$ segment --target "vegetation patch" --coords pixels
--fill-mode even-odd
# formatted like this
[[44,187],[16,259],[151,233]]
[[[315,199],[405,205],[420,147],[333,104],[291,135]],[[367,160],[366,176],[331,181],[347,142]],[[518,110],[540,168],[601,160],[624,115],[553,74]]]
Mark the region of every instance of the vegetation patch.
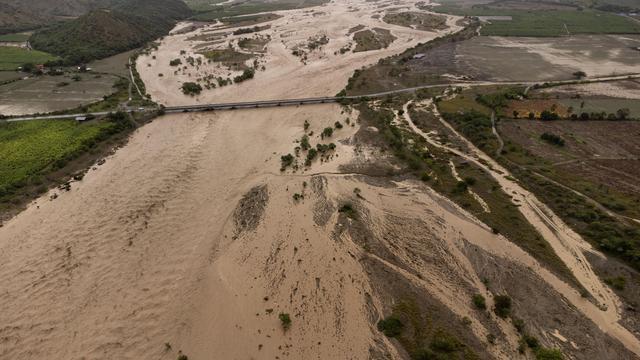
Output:
[[254,57],[250,54],[244,53],[228,48],[223,49],[217,49],[201,52],[206,58],[214,62],[219,62],[230,68],[234,70],[243,70],[248,69],[248,66],[244,63]]
[[429,359],[478,359],[477,355],[463,342],[444,328],[433,326],[429,314],[422,312],[414,300],[403,300],[394,306],[392,313],[387,317],[379,321],[377,325],[379,331],[383,332],[386,336],[396,338],[408,352],[411,358],[416,360]]
[[183,83],[183,84],[181,88],[184,94],[192,96],[200,94],[202,90],[202,86],[196,83],[190,82]]
[[181,0],[158,0],[153,2],[139,1],[128,1],[116,2],[114,6],[108,9],[96,10],[72,20],[58,23],[38,31],[31,37],[30,42],[34,48],[58,55],[68,64],[85,63],[95,59],[100,59],[142,46],[149,41],[168,33],[178,20],[188,16],[192,13]]
[[387,48],[397,37],[393,36],[389,30],[380,28],[375,28],[371,30],[365,30],[359,31],[354,34],[353,38],[356,43],[356,46],[353,52],[359,52],[373,50],[378,50],[383,48]]
[[428,31],[442,30],[447,28],[446,21],[447,18],[444,16],[420,12],[401,12],[397,13],[388,13],[382,19],[387,23],[412,28],[419,30]]

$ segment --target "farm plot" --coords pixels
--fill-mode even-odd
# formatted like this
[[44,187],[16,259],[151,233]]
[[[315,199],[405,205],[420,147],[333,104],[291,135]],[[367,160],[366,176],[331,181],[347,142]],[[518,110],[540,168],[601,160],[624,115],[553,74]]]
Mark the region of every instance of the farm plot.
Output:
[[45,62],[57,59],[55,56],[47,53],[35,50],[30,50],[18,47],[10,46],[0,46],[0,71],[7,70],[14,70],[26,63],[39,64],[45,63]]
[[62,166],[65,160],[96,141],[103,131],[107,131],[114,124],[106,122],[102,123],[80,124],[72,120],[62,120],[58,121],[34,121],[0,124],[0,151],[3,155],[0,159],[0,198],[11,194],[14,189],[30,184],[42,183],[42,174],[47,169],[55,169]]
[[70,76],[45,76],[30,78],[13,82],[0,86],[0,114],[7,115],[17,115],[58,111],[92,103],[102,100],[104,96],[114,93],[114,84],[118,77],[109,75],[99,75],[87,73],[74,78]]
[[640,45],[640,36],[592,35],[582,35],[550,39],[546,38],[477,37],[458,44],[456,51],[460,72],[474,74],[481,79],[494,80],[539,81],[570,79],[575,71],[583,71],[589,76],[598,76],[617,75],[640,72],[640,64],[638,60],[638,51],[633,48]]

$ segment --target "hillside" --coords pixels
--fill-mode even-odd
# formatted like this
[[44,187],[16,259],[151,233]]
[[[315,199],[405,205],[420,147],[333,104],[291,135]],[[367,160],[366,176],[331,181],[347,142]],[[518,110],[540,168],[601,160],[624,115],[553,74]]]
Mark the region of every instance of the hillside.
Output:
[[4,33],[35,28],[50,24],[56,21],[72,17],[77,17],[85,14],[92,10],[109,6],[113,0],[4,0],[0,0],[0,33]]
[[173,26],[177,20],[187,17],[191,12],[181,0],[133,0],[114,3],[111,10],[102,9],[92,11],[76,19],[56,24],[35,33],[31,40],[32,46],[37,49],[58,55],[68,63],[79,63],[110,56],[139,46],[148,41],[167,33]]

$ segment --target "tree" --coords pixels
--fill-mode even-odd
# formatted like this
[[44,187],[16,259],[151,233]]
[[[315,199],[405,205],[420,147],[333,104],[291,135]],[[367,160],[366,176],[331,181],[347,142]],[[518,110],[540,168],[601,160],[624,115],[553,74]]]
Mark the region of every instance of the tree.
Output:
[[530,120],[536,119],[535,118],[535,114],[534,112],[529,112],[528,117]]
[[514,110],[513,113],[513,117],[516,119],[518,119],[519,113],[517,110]]
[[621,120],[625,120],[630,114],[630,110],[627,108],[620,108],[622,109],[618,109],[616,113],[618,119]]
[[558,120],[559,117],[557,113],[551,111],[545,110],[541,113],[540,118],[541,120],[546,121],[554,120]]

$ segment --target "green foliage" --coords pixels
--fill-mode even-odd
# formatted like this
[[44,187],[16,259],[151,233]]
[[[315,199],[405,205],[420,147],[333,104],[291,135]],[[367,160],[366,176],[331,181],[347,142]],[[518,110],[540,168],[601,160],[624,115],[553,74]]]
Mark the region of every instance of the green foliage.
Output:
[[540,115],[540,119],[544,121],[549,121],[561,119],[557,113],[547,110],[543,110]]
[[287,313],[280,313],[278,317],[281,323],[283,330],[287,331],[291,326],[292,321],[291,320],[290,315]]
[[309,138],[305,133],[302,138],[300,142],[300,145],[301,149],[305,151],[310,149],[311,147],[309,140]]
[[324,128],[321,134],[321,138],[330,137],[333,135],[333,128],[329,127],[325,127],[327,128]]
[[551,349],[540,347],[534,352],[536,357],[536,360],[562,360],[565,358],[564,357],[561,351],[557,349]]
[[621,276],[616,276],[618,277],[608,278],[604,279],[604,282],[613,288],[620,291],[625,290],[626,280],[625,278]]
[[[34,64],[43,64],[49,61],[57,60],[55,56],[41,51],[33,50],[31,51],[23,48],[11,46],[0,46],[0,71],[10,71],[17,70],[19,66],[25,67],[25,65],[33,67]],[[22,69],[26,72],[30,72],[31,69]]]
[[289,154],[281,156],[281,171],[287,170],[286,169],[286,168],[292,165],[295,159],[293,155],[292,154]]
[[194,95],[200,94],[202,90],[202,86],[196,83],[190,82],[184,82],[181,88],[183,93],[187,95],[193,96]]
[[381,320],[377,323],[377,327],[379,331],[383,332],[387,337],[395,337],[401,334],[404,327],[404,325],[400,319],[392,315],[391,315],[386,318]]
[[307,156],[305,162],[305,166],[311,166],[311,165],[313,161],[317,156],[318,152],[315,148],[310,148],[307,154]]
[[100,141],[105,139],[111,134],[124,129],[117,121],[80,124],[72,120],[63,120],[49,121],[43,120],[0,124],[0,188],[0,202],[13,194],[22,187],[32,184],[49,172],[63,166],[69,161],[92,148]]
[[511,299],[509,296],[505,295],[497,295],[494,299],[495,304],[494,307],[494,311],[498,316],[502,318],[506,318],[510,314],[511,310]]
[[541,134],[540,139],[541,139],[551,144],[561,147],[565,145],[565,140],[559,136],[550,133],[544,132],[546,133]]
[[255,74],[255,70],[250,68],[251,69],[245,69],[242,74],[235,77],[234,76],[234,81],[235,83],[239,83],[249,79],[251,79],[253,78]]
[[472,298],[473,303],[476,308],[482,310],[486,310],[486,301],[483,295],[479,294],[474,294]]
[[69,64],[75,64],[103,58],[141,46],[147,42],[168,33],[174,25],[176,21],[189,16],[191,12],[181,0],[158,0],[153,2],[142,0],[126,0],[117,2],[108,10],[96,10],[75,19],[58,23],[38,31],[32,36],[30,42],[34,48],[61,56]]

